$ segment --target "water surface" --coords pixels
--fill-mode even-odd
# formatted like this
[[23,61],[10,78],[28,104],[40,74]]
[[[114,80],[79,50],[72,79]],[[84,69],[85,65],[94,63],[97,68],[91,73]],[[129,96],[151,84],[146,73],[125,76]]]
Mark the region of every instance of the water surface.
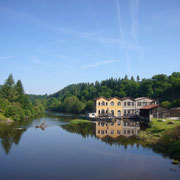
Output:
[[[160,154],[153,152],[151,148],[144,147],[135,140],[134,136],[140,132],[140,124],[137,122],[132,122],[128,120],[124,121],[114,122],[109,123],[101,122],[76,125],[68,125],[69,121],[76,118],[70,115],[48,113],[42,118],[9,125],[0,124],[0,176],[1,180],[22,179],[30,180],[35,179],[69,180],[68,179],[86,180],[97,179],[101,180],[132,179],[142,180],[154,179],[173,180],[180,179],[180,168],[171,164],[171,160],[167,157],[165,158]],[[44,122],[48,127],[44,130],[34,127]]]

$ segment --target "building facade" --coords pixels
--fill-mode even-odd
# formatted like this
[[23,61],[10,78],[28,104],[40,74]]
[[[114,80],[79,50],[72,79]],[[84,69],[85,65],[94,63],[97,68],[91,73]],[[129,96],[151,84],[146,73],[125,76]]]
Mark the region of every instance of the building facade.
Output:
[[115,97],[111,98],[100,97],[96,99],[96,116],[109,116],[107,115],[111,116],[120,117],[122,116],[122,103],[120,98]]
[[159,105],[150,105],[148,106],[142,107],[140,110],[140,116],[151,119],[152,118],[165,118],[170,117],[170,110],[166,108]]
[[144,107],[149,105],[153,105],[157,104],[156,100],[153,99],[148,97],[140,97],[135,99],[135,103],[136,107],[135,106],[136,111],[136,115],[137,113],[139,116],[140,110],[140,109]]
[[170,113],[171,117],[180,117],[180,107],[176,107],[178,108],[172,108],[170,111]]
[[103,122],[105,121],[100,122],[96,122],[96,136],[102,139],[103,138],[105,138],[107,136],[114,138],[116,138],[120,136],[124,136],[128,137],[138,135],[140,131],[140,127],[139,122],[137,122],[126,119],[127,120],[118,120],[114,122]]
[[102,97],[100,97],[96,99],[96,111],[95,115],[96,117],[111,116],[116,117],[120,117],[124,116],[125,117],[129,117],[137,115],[139,115],[140,109],[148,105],[153,105],[157,104],[156,100],[146,97],[141,97],[134,99],[130,97],[119,98],[117,97],[108,98]]
[[129,97],[125,97],[121,99],[122,101],[123,116],[131,116],[135,115],[135,109],[136,105],[135,104],[135,100],[133,98]]

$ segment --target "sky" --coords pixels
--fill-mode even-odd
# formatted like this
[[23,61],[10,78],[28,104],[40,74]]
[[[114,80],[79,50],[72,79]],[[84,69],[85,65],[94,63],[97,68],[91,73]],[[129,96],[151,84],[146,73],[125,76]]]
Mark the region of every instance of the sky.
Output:
[[111,77],[118,78],[122,78],[127,74],[129,78],[133,75],[135,78],[138,74],[142,78],[150,78],[156,74],[169,74],[180,71],[180,0],[77,0],[32,0],[28,1],[20,0],[0,0],[0,84],[4,83],[10,73],[12,73],[16,82],[19,78],[22,82],[26,93],[37,94],[51,94],[70,84],[85,82],[92,82],[104,80]]

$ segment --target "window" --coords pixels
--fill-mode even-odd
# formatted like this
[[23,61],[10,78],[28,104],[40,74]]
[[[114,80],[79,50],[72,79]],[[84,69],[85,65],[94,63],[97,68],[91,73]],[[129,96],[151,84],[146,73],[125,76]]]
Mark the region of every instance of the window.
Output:
[[117,116],[120,117],[121,115],[121,111],[119,109],[117,112]]
[[102,136],[104,134],[104,130],[102,130],[101,132]]
[[138,106],[141,106],[141,102],[138,102]]
[[130,130],[127,130],[127,134],[130,134]]
[[124,110],[124,115],[126,115],[126,110]]
[[132,106],[134,106],[134,102],[132,102]]
[[108,106],[108,103],[106,101],[106,106]]
[[98,112],[100,115],[100,110]]
[[128,102],[128,106],[131,106],[131,102]]
[[111,110],[111,113],[113,117],[114,115],[114,110]]
[[98,134],[100,134],[100,131],[98,129]]
[[117,130],[117,134],[120,134],[121,133],[120,130]]
[[105,102],[103,100],[101,104],[103,107],[105,104]]
[[108,110],[106,110],[106,115],[108,112]]
[[114,130],[112,130],[111,129],[110,134],[114,134]]
[[114,124],[114,122],[111,122],[111,126],[115,125]]
[[124,106],[126,106],[126,102],[124,102]]
[[124,134],[126,134],[126,130],[124,130]]
[[105,114],[105,110],[103,108],[101,111],[101,114]]
[[97,104],[100,105],[100,102]]
[[121,106],[121,102],[120,101],[116,104],[119,106]]
[[114,106],[114,102],[112,100],[111,102],[111,106]]
[[121,120],[118,120],[117,123],[118,126],[122,125],[121,124]]
[[98,122],[98,126],[100,126],[100,122]]
[[130,114],[130,110],[128,110],[128,114]]

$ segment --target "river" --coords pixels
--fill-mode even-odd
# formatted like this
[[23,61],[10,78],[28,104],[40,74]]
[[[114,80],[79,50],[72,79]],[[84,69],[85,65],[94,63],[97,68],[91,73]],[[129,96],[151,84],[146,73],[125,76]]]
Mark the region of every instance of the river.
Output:
[[[155,152],[150,148],[144,147],[136,141],[133,135],[138,134],[141,129],[139,122],[123,121],[106,123],[104,122],[97,122],[72,125],[68,125],[68,122],[76,117],[70,115],[54,113],[48,113],[41,118],[8,125],[0,123],[0,179],[5,180],[19,179],[26,180],[41,180],[39,179],[48,180],[69,180],[73,179],[82,180],[116,180],[127,179],[136,180],[149,180],[153,179],[164,180],[180,180],[180,168],[172,164],[172,160],[167,157],[163,157],[163,155]],[[48,126],[44,129],[38,128],[35,127],[40,124],[44,123]]]

